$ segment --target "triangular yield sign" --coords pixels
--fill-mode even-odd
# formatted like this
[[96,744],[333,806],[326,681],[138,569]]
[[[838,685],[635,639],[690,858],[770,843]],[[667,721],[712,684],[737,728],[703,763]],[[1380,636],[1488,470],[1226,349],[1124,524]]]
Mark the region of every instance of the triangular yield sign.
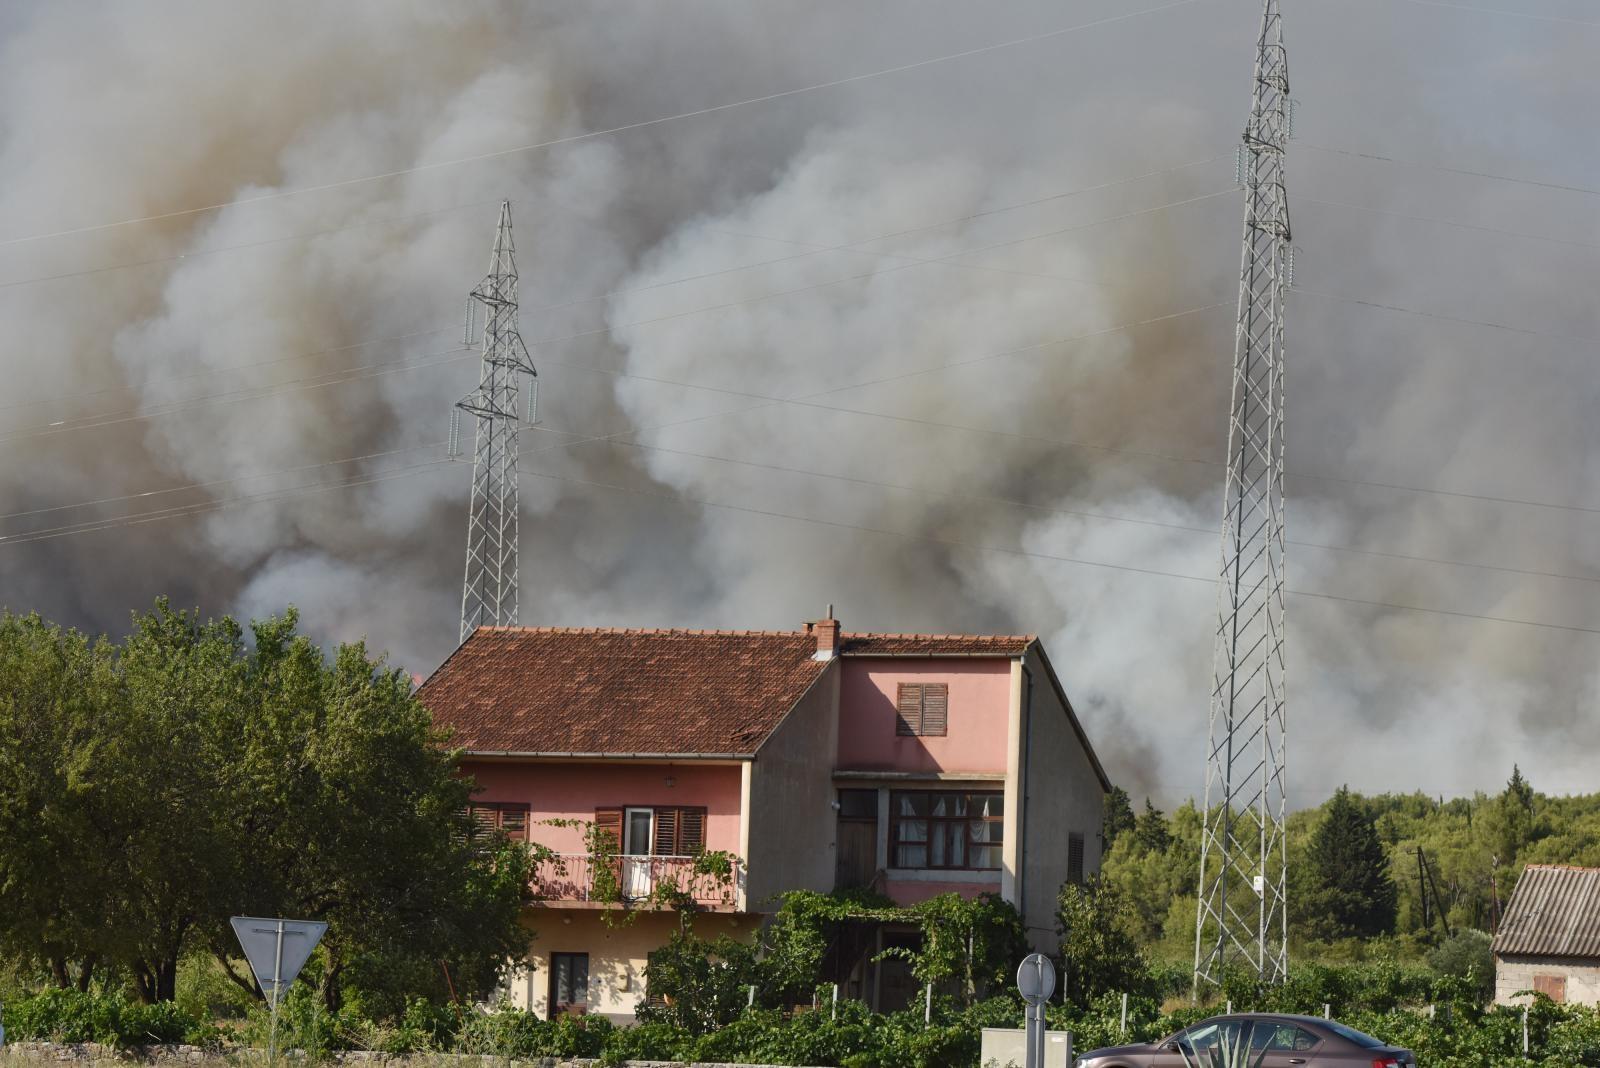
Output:
[[259,985],[273,1008],[301,970],[326,930],[326,922],[240,916],[231,918],[231,924]]

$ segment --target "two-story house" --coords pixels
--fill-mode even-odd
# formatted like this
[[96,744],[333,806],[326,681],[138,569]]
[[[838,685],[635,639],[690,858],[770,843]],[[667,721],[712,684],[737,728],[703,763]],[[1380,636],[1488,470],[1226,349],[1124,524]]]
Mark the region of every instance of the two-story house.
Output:
[[[424,684],[418,696],[466,752],[463,771],[478,782],[474,817],[555,851],[539,868],[527,970],[510,985],[513,1001],[534,1012],[588,1011],[628,1020],[642,996],[647,953],[667,940],[678,920],[668,911],[635,907],[628,923],[605,922],[605,913],[645,900],[667,879],[699,900],[698,933],[752,938],[782,891],[870,885],[905,905],[945,891],[998,893],[1018,908],[1037,947],[1053,949],[1055,896],[1061,883],[1099,870],[1103,800],[1109,783],[1036,637],[846,633],[830,617],[793,632],[524,628],[482,628],[470,637]],[[900,996],[893,973],[857,969],[852,992],[881,1003]],[[694,857],[707,851],[731,853],[740,863],[731,879],[696,874]],[[589,827],[609,830],[621,853],[594,861]]]

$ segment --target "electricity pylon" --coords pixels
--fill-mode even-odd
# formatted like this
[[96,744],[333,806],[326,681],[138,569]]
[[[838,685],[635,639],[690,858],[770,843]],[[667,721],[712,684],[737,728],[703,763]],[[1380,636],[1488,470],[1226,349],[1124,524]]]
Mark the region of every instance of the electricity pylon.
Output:
[[1225,969],[1242,966],[1266,982],[1281,982],[1287,971],[1285,820],[1284,546],[1283,515],[1284,439],[1284,299],[1292,268],[1291,236],[1283,164],[1292,116],[1279,0],[1266,0],[1256,59],[1251,110],[1239,159],[1246,204],[1230,417],[1213,687],[1211,696],[1196,928],[1194,985],[1221,983]]
[[[480,625],[514,625],[518,620],[518,485],[519,375],[530,376],[527,422],[536,420],[537,375],[518,329],[517,283],[510,202],[502,204],[488,275],[468,296],[463,344],[470,346],[481,340],[480,382],[477,389],[458,402],[452,412],[448,451],[452,457],[459,454],[461,411],[476,416],[475,446],[460,629],[462,642]],[[477,304],[487,308],[481,338],[474,337]]]

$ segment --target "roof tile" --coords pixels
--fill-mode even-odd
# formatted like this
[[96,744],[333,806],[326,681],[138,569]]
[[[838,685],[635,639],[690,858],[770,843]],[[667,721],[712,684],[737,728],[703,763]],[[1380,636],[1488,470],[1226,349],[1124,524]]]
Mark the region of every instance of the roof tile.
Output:
[[[455,744],[475,753],[739,755],[753,753],[824,670],[827,662],[814,659],[817,638],[807,631],[738,631],[525,627],[480,627],[423,685],[417,694],[439,724],[453,729]],[[971,656],[1021,656],[1033,637],[848,633],[841,636],[842,655]]]

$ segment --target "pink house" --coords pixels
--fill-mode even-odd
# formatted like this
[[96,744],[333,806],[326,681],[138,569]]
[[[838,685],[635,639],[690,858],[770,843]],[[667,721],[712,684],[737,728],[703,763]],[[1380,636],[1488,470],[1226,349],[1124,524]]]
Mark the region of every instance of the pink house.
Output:
[[[555,851],[538,873],[526,969],[509,984],[512,1000],[534,1012],[586,1011],[629,1020],[643,991],[645,958],[676,926],[674,915],[651,907],[653,890],[670,884],[699,902],[698,932],[752,937],[784,890],[871,886],[906,905],[945,891],[998,893],[1019,909],[1037,946],[1054,948],[1054,899],[1061,883],[1099,870],[1103,798],[1110,785],[1036,637],[844,633],[831,617],[789,632],[519,628],[480,628],[426,681],[418,695],[466,753],[463,770],[478,782],[474,818]],[[840,966],[850,993],[887,1006],[909,995],[905,977],[889,962],[871,966],[871,948]],[[585,830],[593,826],[612,833],[621,856],[590,857]],[[720,851],[738,859],[732,876],[707,874],[695,858]],[[623,906],[639,912],[627,924],[605,923],[603,913]]]

